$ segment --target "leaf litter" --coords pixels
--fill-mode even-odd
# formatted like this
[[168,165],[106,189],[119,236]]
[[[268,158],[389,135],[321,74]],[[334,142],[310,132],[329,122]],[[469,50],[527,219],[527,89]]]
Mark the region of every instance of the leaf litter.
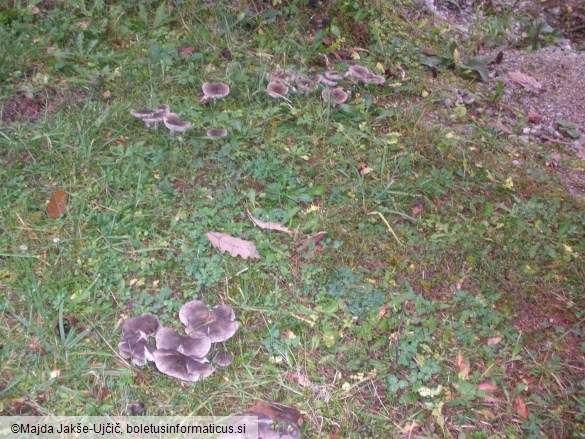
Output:
[[289,234],[293,234],[294,232],[288,228],[276,223],[270,222],[265,222],[258,219],[253,216],[249,210],[247,210],[248,216],[253,223],[258,227],[262,229],[274,230]]
[[245,259],[251,258],[254,259],[262,259],[256,248],[254,243],[226,234],[218,232],[208,232],[206,235],[212,246],[217,249],[222,253],[228,252],[232,256],[239,256]]

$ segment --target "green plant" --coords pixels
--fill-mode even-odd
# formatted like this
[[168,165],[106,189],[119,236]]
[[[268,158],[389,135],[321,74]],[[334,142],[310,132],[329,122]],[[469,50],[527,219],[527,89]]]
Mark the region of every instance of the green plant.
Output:
[[556,44],[562,41],[562,36],[559,31],[548,24],[544,18],[539,18],[535,19],[525,19],[521,21],[521,29],[523,38],[520,44],[524,46],[528,46],[531,50],[536,50],[541,47],[548,45]]

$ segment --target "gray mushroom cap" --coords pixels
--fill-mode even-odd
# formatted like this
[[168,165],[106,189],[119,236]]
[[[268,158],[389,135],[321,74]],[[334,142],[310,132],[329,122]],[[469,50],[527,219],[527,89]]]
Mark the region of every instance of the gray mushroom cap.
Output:
[[227,136],[228,132],[226,129],[222,128],[215,128],[213,129],[209,129],[206,133],[208,137],[223,137]]
[[337,84],[337,82],[329,79],[324,76],[321,76],[320,81],[322,83],[330,87],[335,87]]
[[213,311],[209,311],[206,304],[200,301],[196,300],[184,305],[179,312],[179,317],[181,321],[186,327],[186,332],[192,336],[208,336],[212,343],[222,342],[233,336],[239,327],[239,323],[235,319],[235,314],[232,308],[228,305],[223,305],[216,307]]
[[343,80],[343,76],[341,73],[333,71],[326,71],[324,75],[325,78],[331,81],[335,81],[337,82]]
[[347,75],[357,79],[365,79],[367,78],[372,74],[368,68],[358,65],[352,65],[354,66],[350,66]]
[[123,338],[118,347],[121,356],[126,359],[130,358],[135,366],[143,366],[149,361],[154,361],[153,353],[154,349],[148,342],[149,338],[155,336],[160,327],[159,319],[152,314],[148,313],[141,316],[134,317],[126,320],[122,327]]
[[289,89],[285,84],[279,81],[272,81],[267,85],[267,89],[268,95],[274,98],[281,98],[288,93]]
[[145,339],[136,339],[135,334],[131,334],[124,337],[118,346],[119,351],[121,356],[126,359],[131,359],[132,363],[133,364],[140,367],[144,366],[148,361],[154,361],[154,349]]
[[327,102],[331,101],[332,105],[338,105],[344,103],[348,98],[348,93],[340,88],[327,88],[322,91],[321,95],[323,100]]
[[147,127],[153,126],[158,127],[158,123],[163,122],[164,118],[169,114],[170,108],[168,105],[162,105],[158,107],[158,111],[149,116],[142,118]]
[[159,349],[154,352],[154,358],[155,364],[159,371],[170,376],[181,380],[194,382],[207,377],[213,373],[214,369],[209,363],[202,362],[182,354],[175,350],[163,349]]
[[130,111],[131,115],[137,118],[142,119],[143,119],[150,116],[157,112],[155,110],[145,109],[141,109],[137,110],[135,109],[131,109]]
[[307,78],[300,77],[296,79],[296,83],[301,94],[307,95],[308,94],[316,90],[318,86],[319,81],[317,81]]
[[158,319],[155,315],[148,313],[139,316],[130,318],[125,321],[122,327],[123,338],[135,335],[137,340],[141,339],[146,340],[150,337],[153,337],[160,328],[160,323]]
[[192,124],[186,121],[182,121],[178,115],[174,113],[169,113],[163,117],[163,121],[166,127],[172,132],[183,132],[190,128]]
[[156,335],[156,343],[157,349],[174,350],[184,355],[197,359],[197,358],[202,359],[207,355],[211,347],[211,341],[207,336],[199,337],[193,337],[180,335],[173,329],[164,327],[159,329]]
[[229,352],[224,350],[217,353],[213,359],[213,363],[219,367],[227,367],[231,365],[233,363],[234,359],[233,355]]
[[205,82],[202,86],[203,94],[209,99],[217,100],[225,97],[229,94],[230,90],[229,86],[221,82]]
[[371,74],[367,79],[369,80],[369,83],[374,83],[378,85],[384,84],[386,79],[384,76],[375,74]]

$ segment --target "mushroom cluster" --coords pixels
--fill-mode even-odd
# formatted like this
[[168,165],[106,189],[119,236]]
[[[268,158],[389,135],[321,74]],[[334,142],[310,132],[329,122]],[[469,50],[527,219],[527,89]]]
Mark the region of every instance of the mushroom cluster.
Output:
[[[186,335],[180,334],[172,328],[161,327],[157,317],[150,313],[128,319],[124,324],[122,330],[122,339],[118,346],[120,354],[123,358],[130,359],[134,365],[142,367],[149,362],[154,362],[160,372],[181,380],[194,382],[209,376],[214,372],[214,368],[206,357],[209,353],[213,343],[221,343],[233,336],[239,327],[239,322],[235,320],[235,313],[229,305],[221,305],[210,311],[204,302],[196,300],[184,305],[179,312],[179,318],[186,328]],[[213,365],[220,367],[228,367],[233,361],[233,355],[226,351],[219,351],[213,361]],[[152,346],[149,342],[149,338],[154,338],[156,347]]]
[[322,87],[321,96],[324,101],[329,103],[333,106],[339,105],[347,101],[350,93],[337,85],[346,78],[349,78],[365,84],[375,84],[380,85],[385,82],[385,77],[371,72],[368,68],[357,65],[349,66],[349,71],[345,74],[332,70],[309,77],[304,76],[294,71],[279,68],[265,76],[269,82],[266,88],[267,93],[270,97],[277,98],[283,98],[290,92],[306,96],[318,89],[320,84]]
[[378,75],[372,72],[368,68],[358,65],[354,65],[349,67],[347,74],[347,76],[355,79],[366,84],[370,84],[373,83],[379,85],[383,84],[385,81],[385,77],[381,75]]
[[154,129],[158,129],[158,123],[163,122],[168,129],[173,133],[177,132],[182,133],[191,127],[191,122],[182,121],[179,116],[175,113],[170,112],[170,106],[165,104],[158,106],[157,110],[143,109],[138,110],[132,109],[130,111],[131,115],[145,122],[146,127],[150,128],[154,126]]

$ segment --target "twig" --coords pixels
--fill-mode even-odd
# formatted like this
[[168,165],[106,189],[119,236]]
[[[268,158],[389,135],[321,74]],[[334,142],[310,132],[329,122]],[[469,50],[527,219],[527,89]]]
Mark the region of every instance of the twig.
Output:
[[399,239],[393,230],[389,223],[383,215],[383,214],[377,211],[373,211],[368,213],[368,215],[378,215],[383,221],[387,227],[387,228],[399,245],[403,245],[403,244]]

